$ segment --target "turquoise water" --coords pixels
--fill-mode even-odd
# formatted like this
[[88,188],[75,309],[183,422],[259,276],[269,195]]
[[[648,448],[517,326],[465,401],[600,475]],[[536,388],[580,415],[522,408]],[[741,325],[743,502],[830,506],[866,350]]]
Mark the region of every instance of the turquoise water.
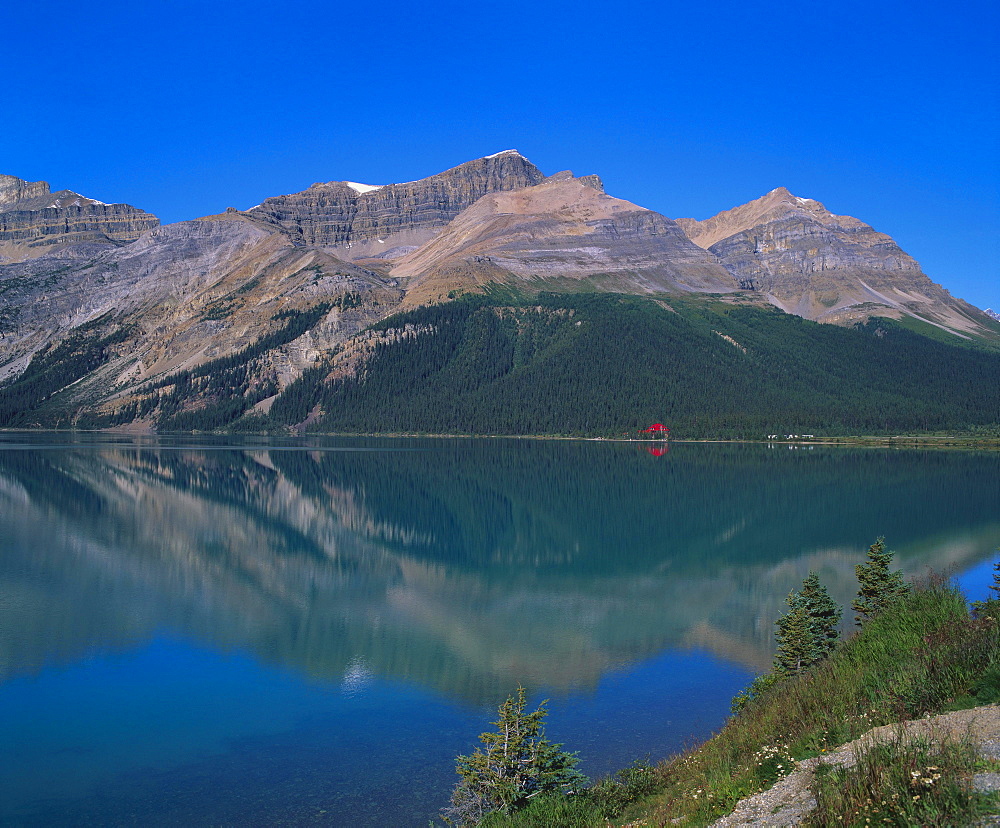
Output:
[[7,435],[0,436],[0,825],[251,825],[255,824],[424,825],[445,802],[454,780],[454,755],[473,749],[501,700],[521,682],[535,701],[550,698],[549,736],[581,754],[583,771],[597,777],[642,756],[666,757],[722,725],[732,695],[770,662],[774,618],[811,567],[846,605],[854,592],[853,567],[876,536],[883,533],[907,574],[949,569],[973,597],[983,597],[1000,541],[1000,455],[993,453],[676,444],[659,457],[639,445],[567,441],[330,439],[292,442],[141,439]]

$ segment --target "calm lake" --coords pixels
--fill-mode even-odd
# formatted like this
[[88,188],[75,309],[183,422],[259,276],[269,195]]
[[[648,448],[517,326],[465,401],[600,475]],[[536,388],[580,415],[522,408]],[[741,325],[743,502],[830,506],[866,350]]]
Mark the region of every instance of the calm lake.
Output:
[[664,758],[721,727],[734,694],[771,663],[774,619],[811,568],[845,606],[856,591],[853,570],[877,535],[885,535],[903,572],[953,571],[972,598],[984,597],[1000,540],[1000,453],[676,443],[654,454],[643,444],[575,441],[331,439],[280,441],[0,434],[0,825],[337,825],[424,826],[446,802],[455,780],[454,756],[473,749],[504,698],[521,683],[534,703],[549,698],[548,737],[581,754],[583,772],[595,778],[641,757]]

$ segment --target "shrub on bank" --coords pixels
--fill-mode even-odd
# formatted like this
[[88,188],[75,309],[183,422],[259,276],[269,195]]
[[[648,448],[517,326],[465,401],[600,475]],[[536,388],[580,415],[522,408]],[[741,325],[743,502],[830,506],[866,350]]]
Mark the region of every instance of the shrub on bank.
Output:
[[[996,621],[970,616],[964,597],[956,588],[937,581],[919,586],[864,624],[860,632],[840,645],[828,659],[797,678],[780,682],[751,701],[717,736],[699,748],[663,766],[664,788],[658,797],[657,817],[688,816],[688,824],[705,824],[731,810],[736,801],[768,787],[772,780],[761,779],[759,755],[762,746],[784,745],[793,760],[822,754],[878,726],[979,702],[971,693],[987,675],[1000,674],[1000,638]],[[789,762],[780,769],[786,774],[793,769]]]
[[533,800],[524,809],[511,813],[496,812],[486,817],[481,824],[482,828],[515,828],[519,826],[560,826],[564,828],[584,828],[597,825],[604,827],[609,821],[617,818],[632,804],[662,788],[662,779],[659,771],[647,761],[639,760],[627,768],[601,780],[590,787],[581,789],[571,796],[549,795]]
[[[795,760],[826,753],[877,726],[996,700],[1000,695],[1000,599],[981,603],[972,615],[959,589],[942,581],[930,581],[894,595],[894,599],[865,621],[860,631],[834,649],[830,656],[798,674],[774,674],[753,684],[741,707],[719,734],[701,746],[655,767],[637,766],[572,795],[539,795],[517,812],[487,815],[482,824],[494,828],[530,825],[563,826],[606,826],[608,821],[644,815],[651,824],[666,824],[683,816],[685,826],[705,825],[731,811],[739,800],[763,790],[793,770]],[[910,765],[949,767],[940,778],[961,779],[960,746],[947,746],[933,755],[900,753]],[[966,824],[963,798],[947,794],[919,807],[932,807],[944,822],[927,824]],[[826,788],[824,806],[832,814],[843,805]],[[875,749],[868,766],[873,769],[886,757]],[[852,778],[832,776],[836,784],[853,785]]]

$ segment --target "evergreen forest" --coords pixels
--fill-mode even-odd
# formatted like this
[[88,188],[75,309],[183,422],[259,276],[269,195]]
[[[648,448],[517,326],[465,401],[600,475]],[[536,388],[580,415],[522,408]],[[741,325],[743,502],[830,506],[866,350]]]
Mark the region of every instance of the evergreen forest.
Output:
[[[528,297],[497,291],[396,314],[371,327],[365,335],[374,343],[348,375],[323,360],[280,392],[275,377],[265,371],[266,357],[321,322],[328,304],[275,317],[276,330],[242,351],[160,380],[115,410],[95,412],[73,400],[74,384],[105,363],[122,335],[82,329],[64,344],[37,355],[24,373],[0,389],[0,426],[103,428],[145,418],[162,431],[208,431],[504,435],[631,436],[654,423],[664,423],[676,438],[761,439],[792,434],[822,437],[957,432],[996,436],[1000,427],[1000,352],[994,346],[950,335],[928,336],[892,319],[874,318],[851,329],[819,324],[767,307],[733,304],[714,297],[655,298],[606,294],[544,294]],[[274,396],[270,410],[254,406]]]
[[280,396],[270,411],[270,427],[296,426],[312,411],[323,412],[308,427],[317,432],[597,435],[631,435],[655,422],[669,426],[674,437],[761,439],[770,434],[881,434],[990,429],[1000,421],[1000,353],[958,342],[948,344],[916,333],[891,320],[876,319],[852,329],[817,324],[779,311],[710,301],[661,301],[605,294],[543,295],[519,304],[500,297],[471,297],[394,316],[374,327],[377,332],[416,331],[416,336],[384,338],[353,377],[331,381],[323,366],[308,371]]

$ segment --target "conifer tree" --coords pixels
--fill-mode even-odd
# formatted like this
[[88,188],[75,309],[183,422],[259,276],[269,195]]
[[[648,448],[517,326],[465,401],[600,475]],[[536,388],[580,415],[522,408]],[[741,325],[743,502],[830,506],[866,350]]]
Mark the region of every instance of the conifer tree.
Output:
[[842,615],[842,609],[830,596],[826,588],[820,583],[818,575],[811,570],[803,583],[800,595],[805,603],[813,634],[813,639],[819,658],[825,657],[834,647],[839,635],[838,629]]
[[806,602],[800,593],[792,591],[788,596],[786,602],[790,608],[786,614],[780,617],[776,623],[778,645],[774,662],[775,672],[781,675],[796,675],[820,658],[813,627],[811,623]]
[[776,634],[777,646],[772,673],[758,675],[748,688],[733,698],[731,709],[733,714],[738,714],[747,706],[763,696],[783,679],[796,675],[827,656],[836,643],[842,610],[831,598],[815,572],[810,571],[803,583],[801,592],[790,592],[786,599],[790,610],[776,621]]
[[885,548],[884,537],[879,537],[869,549],[867,563],[856,565],[855,569],[859,584],[858,595],[851,607],[858,613],[855,619],[858,625],[874,617],[890,604],[909,593],[909,587],[903,580],[901,570],[890,571],[894,552]]
[[489,813],[498,811],[508,813],[522,807],[533,795],[587,782],[586,778],[574,768],[578,762],[576,754],[560,751],[561,745],[549,742],[544,736],[543,721],[548,711],[544,701],[533,713],[525,713],[526,697],[524,687],[519,687],[514,695],[501,704],[495,732],[482,733],[480,738],[486,749],[476,747],[474,754],[458,756],[456,769],[461,779],[452,794],[451,805],[442,811],[445,822],[461,826],[476,826]]
[[831,598],[815,572],[810,571],[804,580],[801,591],[790,593],[786,600],[790,611],[778,619],[776,636],[778,645],[774,665],[775,673],[781,676],[795,675],[828,655],[836,643],[842,610]]
[[989,588],[993,593],[993,596],[991,600],[1000,600],[1000,560],[994,566],[994,571],[993,582]]

